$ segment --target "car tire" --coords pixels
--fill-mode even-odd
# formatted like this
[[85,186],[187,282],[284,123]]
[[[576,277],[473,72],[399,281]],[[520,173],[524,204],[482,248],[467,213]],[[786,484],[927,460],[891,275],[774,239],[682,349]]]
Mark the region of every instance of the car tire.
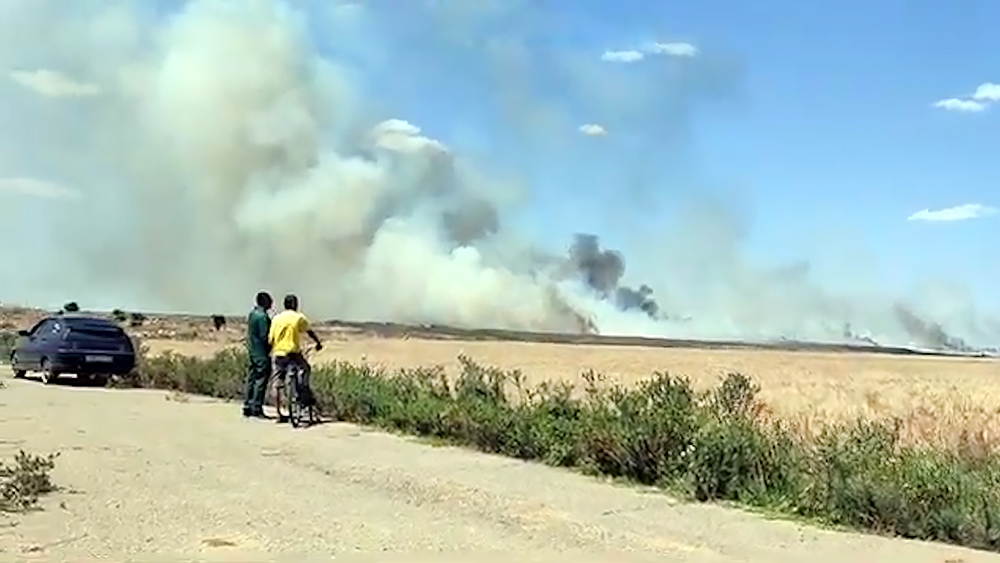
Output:
[[41,380],[43,384],[48,385],[52,384],[56,379],[58,377],[58,373],[53,370],[51,363],[48,359],[43,359],[41,363]]
[[105,387],[110,378],[106,375],[96,374],[92,374],[90,375],[82,376],[81,378],[85,386],[101,387]]
[[18,369],[16,368],[17,362],[16,357],[16,353],[12,353],[10,357],[10,363],[12,367],[13,375],[14,379],[23,379],[26,375],[26,370]]

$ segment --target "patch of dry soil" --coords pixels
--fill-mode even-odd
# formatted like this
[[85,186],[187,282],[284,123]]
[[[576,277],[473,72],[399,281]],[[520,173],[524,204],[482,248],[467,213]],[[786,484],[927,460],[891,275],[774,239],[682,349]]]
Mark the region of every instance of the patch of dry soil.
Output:
[[302,560],[303,553],[323,561],[334,555],[368,555],[367,561],[504,561],[627,562],[654,561],[795,563],[888,562],[1000,562],[1000,556],[938,545],[816,530],[789,522],[775,522],[717,506],[680,504],[662,495],[608,484],[564,471],[458,449],[435,447],[341,423],[299,430],[271,422],[241,419],[238,405],[156,391],[117,391],[8,380],[0,395],[0,456],[7,457],[20,448],[39,453],[61,451],[54,479],[66,489],[43,500],[43,511],[12,517],[0,516],[0,561],[77,561],[99,558],[106,560],[249,561]]

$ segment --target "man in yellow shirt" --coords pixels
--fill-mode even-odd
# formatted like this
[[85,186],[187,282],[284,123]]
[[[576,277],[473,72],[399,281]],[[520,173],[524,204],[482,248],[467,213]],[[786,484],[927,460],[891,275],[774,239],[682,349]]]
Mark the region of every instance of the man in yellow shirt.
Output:
[[322,349],[322,344],[310,325],[306,316],[298,311],[299,303],[297,296],[290,294],[284,298],[284,311],[272,317],[268,338],[274,359],[275,375],[279,380],[284,380],[290,368],[294,366],[301,369],[302,376],[301,387],[299,395],[306,405],[314,404],[314,399],[309,384],[310,366],[302,353],[301,338],[304,332],[315,342],[317,351]]

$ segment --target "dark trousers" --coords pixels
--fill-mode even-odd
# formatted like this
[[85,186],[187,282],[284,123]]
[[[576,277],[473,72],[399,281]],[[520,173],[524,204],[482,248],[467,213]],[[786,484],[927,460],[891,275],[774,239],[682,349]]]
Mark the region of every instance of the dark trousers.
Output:
[[297,394],[300,402],[304,405],[310,406],[315,404],[315,400],[312,393],[310,383],[311,368],[308,362],[302,354],[293,352],[285,356],[276,356],[274,359],[275,375],[278,380],[283,381],[293,367],[301,371],[299,380],[291,383],[297,385]]
[[258,412],[262,410],[265,401],[268,383],[272,373],[272,367],[270,358],[266,357],[261,358],[251,357],[250,359],[246,381],[246,386],[244,408],[245,411]]

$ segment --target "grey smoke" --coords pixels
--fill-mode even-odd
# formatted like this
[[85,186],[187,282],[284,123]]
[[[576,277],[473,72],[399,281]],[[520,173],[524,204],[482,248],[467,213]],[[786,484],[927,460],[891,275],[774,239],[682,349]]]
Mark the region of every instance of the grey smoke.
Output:
[[917,345],[931,349],[961,352],[969,352],[977,350],[963,339],[952,335],[945,331],[941,324],[927,321],[921,318],[913,311],[904,305],[898,304],[893,308],[900,323]]
[[574,269],[578,271],[586,284],[604,297],[606,297],[617,288],[618,284],[625,270],[625,264],[623,256],[619,252],[601,248],[598,236],[591,234],[577,234],[574,241],[569,250],[569,259]]
[[639,310],[643,312],[651,318],[656,319],[662,318],[659,306],[652,296],[653,290],[647,284],[642,284],[638,289],[634,289],[627,286],[617,288],[616,293],[615,300],[619,307],[624,311]]
[[653,289],[644,283],[637,289],[621,284],[621,280],[625,273],[625,258],[621,252],[601,247],[599,237],[593,234],[576,234],[568,253],[568,261],[570,266],[585,284],[596,293],[599,298],[611,301],[623,311],[641,311],[651,318],[656,319],[660,318],[659,306],[652,297]]

